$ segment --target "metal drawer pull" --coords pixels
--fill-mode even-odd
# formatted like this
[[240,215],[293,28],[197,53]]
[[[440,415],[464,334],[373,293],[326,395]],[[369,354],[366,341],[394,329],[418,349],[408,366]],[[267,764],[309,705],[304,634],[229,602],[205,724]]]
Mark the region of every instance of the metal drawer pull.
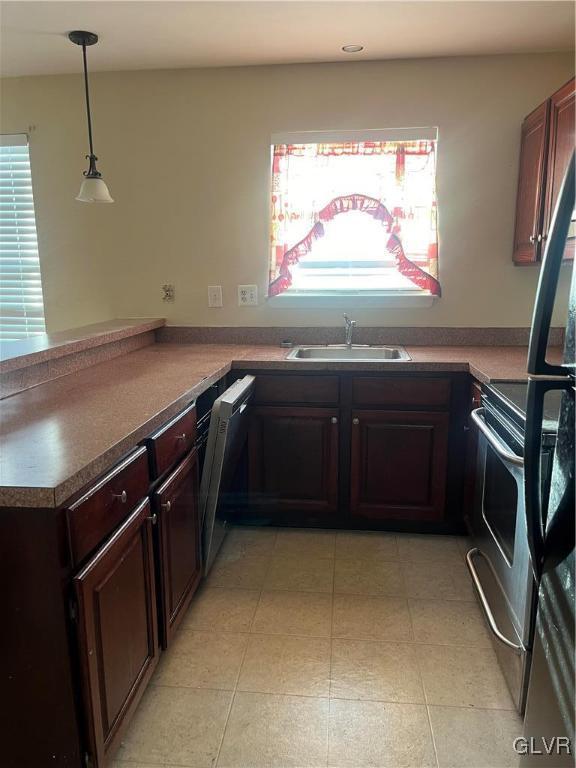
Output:
[[493,431],[489,427],[484,418],[485,409],[483,407],[475,409],[471,412],[471,417],[473,421],[486,438],[489,443],[499,456],[506,461],[516,466],[523,467],[524,463],[523,457],[509,451],[507,447]]
[[127,498],[128,498],[126,490],[124,490],[119,494],[112,494],[115,499],[119,499],[123,504],[127,502]]
[[176,438],[176,440],[180,440],[184,441],[188,438],[187,437],[186,433],[182,433],[181,435],[177,435]]
[[355,418],[357,417],[353,418],[352,422],[355,426],[359,425],[359,418]]
[[338,418],[336,417],[332,417],[331,419],[331,423],[333,424],[337,424],[338,422]]
[[500,642],[520,655],[526,650],[523,645],[514,643],[502,634],[497,625],[486,597],[473,561],[474,557],[479,556],[484,557],[481,551],[477,548],[473,548],[467,553],[466,558],[467,565],[473,580],[476,591],[491,631]]
[[161,505],[162,510],[163,510],[167,513],[169,513],[171,510],[171,503],[169,500]]
[[156,525],[157,521],[158,518],[156,513],[151,514],[153,515],[147,517],[146,519],[151,521],[152,526],[153,525]]

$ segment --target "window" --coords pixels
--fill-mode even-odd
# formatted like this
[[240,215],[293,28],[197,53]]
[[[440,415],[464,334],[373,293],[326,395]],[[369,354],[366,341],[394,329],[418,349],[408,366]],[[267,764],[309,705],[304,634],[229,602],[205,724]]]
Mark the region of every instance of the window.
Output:
[[44,309],[37,241],[29,152],[26,134],[0,135],[0,341],[17,340],[45,333]]
[[440,296],[440,287],[437,277],[437,235],[435,186],[436,130],[415,129],[403,133],[395,131],[396,139],[358,136],[353,140],[319,140],[310,143],[310,134],[291,135],[292,141],[275,142],[272,146],[271,243],[269,296],[287,295],[347,295]]

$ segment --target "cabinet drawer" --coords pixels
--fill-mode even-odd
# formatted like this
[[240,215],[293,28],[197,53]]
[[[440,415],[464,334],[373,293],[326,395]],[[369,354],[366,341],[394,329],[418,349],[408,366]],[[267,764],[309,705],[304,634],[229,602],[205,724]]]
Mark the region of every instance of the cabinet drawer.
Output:
[[358,377],[353,380],[353,404],[357,406],[375,407],[382,406],[399,408],[403,407],[448,407],[450,402],[451,383],[449,378],[425,378],[403,377],[386,378],[370,377]]
[[78,564],[104,540],[127,516],[140,500],[147,495],[149,483],[148,461],[146,448],[142,447],[135,451],[91,488],[67,509],[68,531],[73,563]]
[[197,421],[195,403],[179,414],[167,424],[146,440],[151,453],[154,479],[160,477],[193,447],[196,439]]
[[255,385],[254,402],[260,404],[321,404],[326,405],[339,404],[339,378],[335,376],[267,375],[257,375]]

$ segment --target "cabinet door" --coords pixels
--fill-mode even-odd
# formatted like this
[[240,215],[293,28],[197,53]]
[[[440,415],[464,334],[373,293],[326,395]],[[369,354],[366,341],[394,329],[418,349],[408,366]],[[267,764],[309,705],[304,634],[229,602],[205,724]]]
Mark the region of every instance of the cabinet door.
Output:
[[522,126],[520,156],[520,164],[517,194],[513,260],[516,264],[530,264],[539,260],[542,248],[541,236],[544,201],[544,188],[546,177],[546,156],[548,144],[548,129],[550,102],[546,101],[526,118]]
[[[548,155],[545,209],[543,231],[543,239],[547,238],[561,185],[570,159],[574,151],[575,141],[575,82],[574,78],[551,96],[550,119],[550,133]],[[573,236],[568,239],[564,255],[565,259],[573,259],[575,251],[576,233],[572,232]]]
[[249,479],[251,500],[255,504],[262,503],[269,508],[275,508],[281,512],[291,510],[311,513],[328,514],[336,511],[338,498],[338,408],[257,407],[252,409],[248,441],[249,455]]
[[74,580],[78,606],[78,635],[88,742],[93,761],[99,768],[104,766],[139,700],[158,660],[158,643],[152,533],[149,501],[145,500],[139,505],[107,543],[99,550]]
[[168,646],[176,628],[186,609],[201,579],[202,567],[200,545],[200,528],[198,494],[198,467],[197,454],[194,450],[174,471],[154,494],[154,502],[158,517],[161,587],[162,625],[162,640],[164,648]]
[[352,417],[351,484],[351,514],[374,519],[392,519],[433,521],[443,519],[446,488],[449,413],[440,412],[387,411],[354,411]]

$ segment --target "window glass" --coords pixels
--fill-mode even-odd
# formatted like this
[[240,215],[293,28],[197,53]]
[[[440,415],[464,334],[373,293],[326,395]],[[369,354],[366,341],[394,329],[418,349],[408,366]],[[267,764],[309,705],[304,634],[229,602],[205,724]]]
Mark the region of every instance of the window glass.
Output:
[[270,296],[283,293],[352,292],[382,292],[439,295],[435,179],[436,140],[372,141],[284,144],[275,144],[272,148],[273,161],[271,209]]

